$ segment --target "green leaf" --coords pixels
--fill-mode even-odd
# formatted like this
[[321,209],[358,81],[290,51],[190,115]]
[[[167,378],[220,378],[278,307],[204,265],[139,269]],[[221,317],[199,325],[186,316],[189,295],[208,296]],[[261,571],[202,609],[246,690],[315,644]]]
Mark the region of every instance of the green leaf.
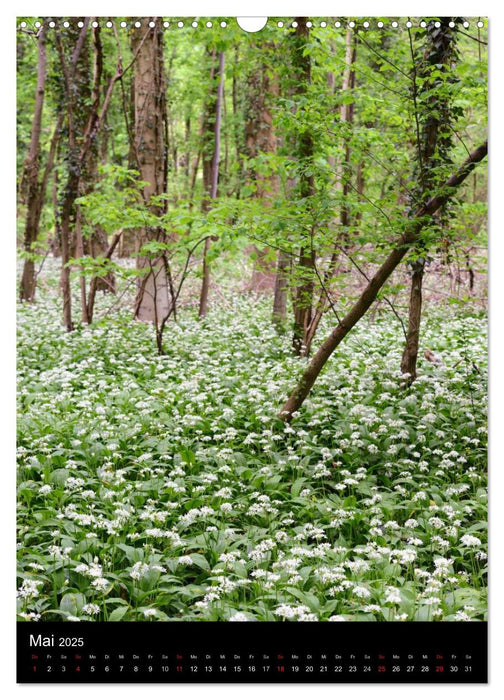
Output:
[[53,470],[50,474],[49,479],[51,483],[60,486],[64,486],[67,480],[70,475],[70,470],[63,468]]
[[128,612],[130,610],[129,606],[122,606],[116,608],[110,613],[108,618],[110,622],[115,622],[119,621],[124,618],[124,617]]
[[202,554],[196,553],[191,553],[190,556],[194,564],[200,568],[205,570],[209,570],[210,566],[207,560]]
[[62,598],[60,602],[60,610],[74,616],[77,616],[79,611],[80,611],[85,603],[85,597],[80,593],[66,593]]

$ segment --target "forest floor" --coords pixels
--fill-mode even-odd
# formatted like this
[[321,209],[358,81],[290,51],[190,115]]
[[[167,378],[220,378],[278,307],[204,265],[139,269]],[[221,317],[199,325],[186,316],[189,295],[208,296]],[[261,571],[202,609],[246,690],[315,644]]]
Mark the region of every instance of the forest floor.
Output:
[[[443,360],[439,365],[420,360],[419,377],[411,388],[404,387],[399,369],[402,346],[401,326],[390,311],[363,320],[331,359],[307,401],[288,427],[276,415],[306,362],[290,354],[290,335],[278,336],[270,324],[271,299],[223,291],[201,323],[189,309],[165,330],[166,356],[157,356],[152,327],[131,321],[131,309],[115,309],[102,321],[67,334],[62,328],[55,269],[49,264],[34,304],[19,307],[18,394],[18,507],[19,613],[22,619],[134,620],[139,619],[230,620],[462,620],[486,618],[486,352],[486,316],[483,310],[441,306],[426,311],[421,342]],[[111,297],[99,295],[97,319],[112,303]]]

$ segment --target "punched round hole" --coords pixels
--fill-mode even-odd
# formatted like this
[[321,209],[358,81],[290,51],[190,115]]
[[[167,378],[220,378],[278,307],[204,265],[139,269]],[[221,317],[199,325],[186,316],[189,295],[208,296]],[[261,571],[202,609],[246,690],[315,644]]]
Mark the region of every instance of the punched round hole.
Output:
[[477,27],[479,28],[483,28],[484,27],[484,23],[482,21],[478,21],[477,23]]
[[110,20],[106,22],[106,27],[108,28],[112,28],[113,26],[112,20],[111,22]]
[[23,21],[20,23],[20,27],[22,28],[26,28],[27,24],[25,21]]
[[325,28],[327,26],[327,22],[323,21],[320,22],[320,27]]
[[335,28],[340,28],[341,26],[341,22],[337,21],[334,24]]
[[307,21],[306,23],[306,27],[309,28],[311,28],[313,26],[311,21]]
[[438,21],[437,20],[434,24],[434,25],[436,28],[440,28],[441,27],[441,23]]
[[467,28],[465,29],[469,28],[469,22],[465,21],[463,24],[464,28]]
[[369,28],[369,23],[368,21],[364,21],[363,23],[363,27],[366,29]]
[[63,25],[65,28],[69,28],[70,24],[68,21],[64,21],[63,24]]
[[170,24],[168,21],[164,21],[163,24],[164,27],[167,28],[171,25]]
[[127,23],[124,21],[123,20],[120,24],[121,29],[122,28],[126,28],[127,27]]
[[408,20],[406,23],[406,27],[409,28],[413,27],[412,26],[412,22]]
[[183,28],[184,27],[184,23],[183,21],[179,21],[177,24],[177,25],[179,28]]
[[397,28],[398,27],[398,23],[397,21],[393,21],[391,24],[391,25],[393,28]]
[[193,21],[191,26],[194,28],[197,28],[198,27],[198,23],[195,21]]
[[134,24],[134,25],[136,28],[140,28],[142,26],[140,21],[136,21]]
[[206,24],[207,29],[208,28],[211,28],[213,25],[214,24],[210,21],[209,20]]
[[279,28],[283,28],[284,24],[282,21],[278,21],[277,23],[277,27]]
[[421,27],[424,28],[428,25],[427,24],[425,21],[421,21],[420,24]]
[[227,22],[223,21],[220,24],[221,28],[226,28],[227,26]]
[[249,33],[254,33],[259,31],[263,29],[266,25],[268,21],[268,17],[237,17],[237,22],[241,29]]
[[380,29],[384,27],[384,23],[381,21],[380,20],[377,24],[378,28],[380,28]]
[[92,23],[92,27],[95,28],[97,28],[99,26],[97,21],[93,21]]
[[350,21],[348,26],[351,28],[354,28],[355,27],[355,23],[354,21]]
[[452,28],[456,27],[455,26],[455,22],[451,21],[449,23],[449,27]]
[[83,28],[84,24],[82,21],[79,21],[77,24],[77,25],[79,28]]
[[57,24],[53,21],[51,21],[50,23],[49,21],[49,26],[50,28],[54,28],[56,25]]
[[41,27],[41,23],[40,21],[36,21],[34,24],[34,25],[36,28],[40,28]]
[[298,24],[297,21],[293,21],[291,24],[291,25],[293,28],[297,28]]
[[149,23],[149,27],[152,28],[153,28],[157,25],[156,24],[154,21],[150,21]]

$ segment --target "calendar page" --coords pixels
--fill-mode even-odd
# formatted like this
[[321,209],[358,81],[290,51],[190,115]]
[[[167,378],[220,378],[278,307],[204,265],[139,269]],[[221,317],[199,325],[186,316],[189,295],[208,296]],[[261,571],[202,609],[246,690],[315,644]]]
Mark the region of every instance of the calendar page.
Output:
[[19,683],[479,683],[487,681],[487,19],[478,17],[18,17],[17,23],[17,219],[18,284],[17,677]]

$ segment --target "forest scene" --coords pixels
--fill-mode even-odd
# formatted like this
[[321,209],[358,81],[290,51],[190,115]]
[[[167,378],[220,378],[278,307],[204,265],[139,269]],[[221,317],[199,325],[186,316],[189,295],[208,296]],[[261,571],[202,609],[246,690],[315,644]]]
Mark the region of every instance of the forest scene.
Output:
[[487,615],[487,24],[479,18],[273,18],[257,33],[243,32],[235,18],[23,17],[17,19],[17,246],[18,349],[17,608],[19,621],[482,621]]

